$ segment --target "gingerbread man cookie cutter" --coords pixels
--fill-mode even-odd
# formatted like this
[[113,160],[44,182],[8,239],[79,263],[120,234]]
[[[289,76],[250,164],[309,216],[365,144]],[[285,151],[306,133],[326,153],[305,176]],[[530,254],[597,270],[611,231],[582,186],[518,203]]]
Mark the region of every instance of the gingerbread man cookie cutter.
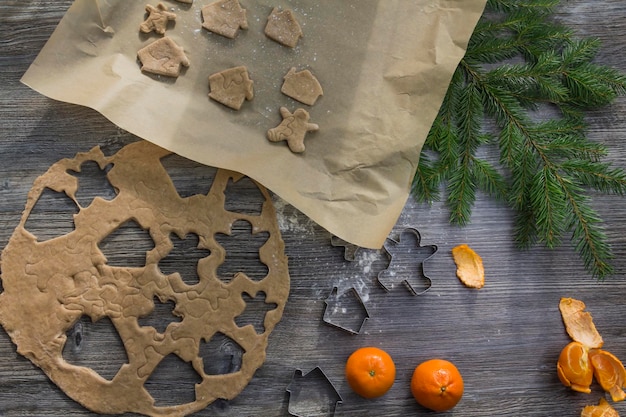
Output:
[[413,295],[421,295],[427,292],[432,286],[432,281],[424,272],[424,263],[434,255],[438,249],[436,245],[431,245],[421,246],[421,235],[417,229],[408,227],[404,229],[396,240],[389,237],[383,246],[384,251],[390,260],[388,268],[382,271],[378,275],[378,281],[385,290],[389,292],[393,289],[396,283],[403,283],[411,293]]

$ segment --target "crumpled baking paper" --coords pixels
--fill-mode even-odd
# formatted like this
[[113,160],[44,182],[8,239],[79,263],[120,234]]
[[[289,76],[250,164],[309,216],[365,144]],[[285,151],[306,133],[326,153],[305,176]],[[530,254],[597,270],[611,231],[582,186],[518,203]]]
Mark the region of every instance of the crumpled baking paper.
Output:
[[[175,78],[142,74],[136,52],[162,35],[141,33],[138,26],[146,19],[145,4],[157,5],[159,0],[78,0],[72,5],[21,81],[50,98],[93,108],[123,129],[178,154],[204,164],[237,171],[257,180],[331,233],[361,247],[380,248],[399,217],[409,195],[421,148],[474,28],[487,0],[256,0],[239,0],[247,12],[248,28],[230,40],[202,28],[201,8],[214,0],[194,0],[191,5],[171,0],[161,0],[177,16],[164,33],[184,48],[191,65]],[[239,65],[245,65],[254,83],[254,98],[236,112],[208,98],[208,75]],[[266,138],[266,131],[280,124],[282,105],[292,111],[304,107],[321,129],[307,134],[304,154],[292,154],[285,142],[273,143]],[[313,106],[300,104],[280,92],[283,78],[291,68],[311,70],[325,91]],[[268,16],[274,7],[292,10],[304,34],[295,48],[287,48],[267,38],[263,32]]]

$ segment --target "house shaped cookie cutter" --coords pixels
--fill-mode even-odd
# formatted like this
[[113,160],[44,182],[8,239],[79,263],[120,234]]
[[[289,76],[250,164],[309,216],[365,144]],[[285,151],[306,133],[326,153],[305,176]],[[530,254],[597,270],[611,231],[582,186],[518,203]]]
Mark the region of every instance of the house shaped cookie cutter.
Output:
[[[365,323],[370,317],[369,313],[364,302],[356,288],[352,287],[340,294],[337,286],[335,286],[328,297],[325,301],[326,306],[323,317],[323,321],[328,324],[336,327],[352,334],[359,334]],[[351,295],[353,300],[347,300],[350,304],[346,306],[342,306],[342,299]],[[354,305],[358,302],[358,308]]]
[[337,407],[344,401],[334,385],[319,366],[318,366],[306,373],[299,369],[295,370],[291,382],[286,390],[289,394],[288,411],[290,415],[297,417],[308,417],[312,415],[320,416],[324,410],[329,417],[334,416]]

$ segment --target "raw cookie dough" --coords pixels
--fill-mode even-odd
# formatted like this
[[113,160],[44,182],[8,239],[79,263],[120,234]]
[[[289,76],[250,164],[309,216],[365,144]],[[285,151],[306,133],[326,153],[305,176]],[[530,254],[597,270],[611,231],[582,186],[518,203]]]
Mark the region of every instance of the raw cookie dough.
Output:
[[179,46],[170,38],[166,36],[155,41],[138,51],[138,57],[142,64],[141,69],[142,71],[165,76],[176,77],[180,76],[181,66],[189,67],[190,63],[182,47]]
[[269,16],[264,32],[267,37],[285,46],[293,48],[297,45],[299,38],[303,36],[303,32],[292,11],[288,9],[280,11],[278,8],[274,8]]
[[176,19],[176,14],[172,12],[167,11],[167,7],[163,3],[159,3],[156,7],[148,4],[145,9],[148,14],[148,16],[144,22],[140,26],[141,32],[146,33],[153,31],[159,34],[164,34],[166,30],[168,22]]
[[254,96],[253,86],[253,82],[249,77],[246,66],[238,66],[213,74],[209,76],[210,98],[235,110],[239,110],[245,100],[252,100]]
[[237,0],[219,0],[205,6],[201,9],[203,20],[202,26],[206,29],[217,34],[224,36],[231,39],[235,38],[239,29],[247,29],[248,26],[246,14],[246,10],[242,8]]
[[[126,146],[112,156],[105,156],[99,148],[59,161],[35,181],[29,193],[23,216],[2,253],[0,322],[21,354],[43,370],[68,396],[95,412],[106,414],[138,413],[151,416],[181,417],[198,412],[217,399],[233,399],[245,388],[265,359],[269,336],[281,318],[289,293],[289,276],[287,258],[271,196],[265,188],[235,172],[218,169],[213,179],[197,179],[197,192],[182,198],[165,163],[172,153],[144,140]],[[80,322],[96,323],[101,321],[111,323],[128,358],[114,375],[106,378],[90,367],[67,361],[63,354],[64,346],[75,342],[66,335]],[[53,193],[66,201],[74,226],[73,230],[45,239],[30,233],[28,221],[38,200]],[[148,383],[152,375],[162,370],[161,365],[172,359],[196,376],[169,382],[182,385],[196,395],[188,402],[160,405],[153,397]],[[145,234],[151,242],[140,265],[133,263],[127,252],[106,252],[109,236],[115,236],[126,224]],[[75,176],[86,164],[97,164],[115,193],[115,198],[105,195],[85,201],[82,177]],[[184,265],[176,257],[175,243],[195,235],[198,247],[206,255],[196,261],[197,281],[186,280]],[[152,315],[158,300],[174,303],[173,313],[179,318],[160,330],[142,321]],[[254,212],[227,204],[242,180],[247,181],[260,206]],[[200,353],[211,340],[226,340],[242,354],[228,358],[229,368],[217,371],[214,364],[223,364],[224,359],[216,352]],[[245,245],[246,254],[258,254],[259,267],[249,269],[244,258],[231,251],[234,245]],[[129,247],[137,242],[134,232],[125,239]],[[258,302],[267,309],[248,309]],[[99,349],[109,353],[109,345],[100,345]],[[167,257],[172,268],[163,269]],[[244,311],[253,315],[241,320]],[[247,230],[237,226],[247,222]]]
[[300,102],[311,106],[314,105],[319,96],[323,95],[322,87],[316,77],[308,70],[297,72],[295,67],[292,67],[284,77],[284,81],[281,90],[282,93]]
[[293,114],[286,107],[281,107],[280,112],[283,119],[281,123],[276,127],[271,129],[267,132],[268,139],[272,142],[287,141],[290,150],[295,153],[301,153],[305,151],[304,139],[307,132],[319,130],[319,126],[313,123],[309,123],[310,116],[308,112],[300,107]]

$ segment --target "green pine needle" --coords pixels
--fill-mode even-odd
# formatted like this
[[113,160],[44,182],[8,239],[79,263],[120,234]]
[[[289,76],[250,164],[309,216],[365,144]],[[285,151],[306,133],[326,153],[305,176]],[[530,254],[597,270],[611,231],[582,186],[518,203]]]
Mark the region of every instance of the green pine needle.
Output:
[[[568,233],[588,272],[601,280],[614,272],[611,263],[612,253],[599,216],[589,205],[589,192],[626,195],[626,172],[603,161],[607,151],[605,147],[586,138],[585,111],[608,105],[618,96],[626,94],[626,76],[614,69],[592,62],[601,46],[597,39],[576,39],[572,31],[549,19],[559,0],[488,0],[485,14],[477,25],[464,57],[454,74],[438,115],[427,137],[413,184],[413,194],[419,202],[441,201],[444,184],[451,222],[461,225],[469,223],[478,191],[499,200],[506,201],[516,213],[514,239],[524,249],[539,243],[551,248],[559,246]],[[500,157],[497,164],[480,158],[479,150],[486,146],[497,147]],[[554,117],[548,120],[537,120],[535,111],[552,107]]]

